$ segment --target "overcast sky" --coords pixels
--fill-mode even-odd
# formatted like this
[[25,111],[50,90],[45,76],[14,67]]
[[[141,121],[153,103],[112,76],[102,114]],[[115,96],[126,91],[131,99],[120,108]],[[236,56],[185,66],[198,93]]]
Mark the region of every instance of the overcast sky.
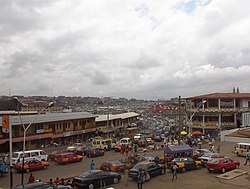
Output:
[[0,0],[0,95],[17,95],[31,96],[36,95],[59,96],[90,96],[101,97],[110,96],[114,98],[122,97],[144,99],[167,99],[180,96],[187,97],[217,92],[232,92],[233,85],[240,88],[240,92],[250,92],[250,0],[244,0],[15,0]]

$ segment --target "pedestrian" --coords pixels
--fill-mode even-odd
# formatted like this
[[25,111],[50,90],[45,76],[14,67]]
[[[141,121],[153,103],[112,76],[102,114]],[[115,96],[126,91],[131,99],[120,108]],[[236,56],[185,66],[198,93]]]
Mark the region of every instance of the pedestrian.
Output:
[[53,184],[53,179],[51,177],[49,180],[49,184],[53,185],[51,184]]
[[5,153],[4,156],[4,162],[7,163],[9,162],[7,162],[8,160],[8,153]]
[[55,181],[54,179],[54,184],[57,185],[61,184],[60,183],[59,177],[56,177]]
[[65,185],[65,182],[64,178],[61,178],[60,185]]
[[215,148],[213,144],[211,148],[211,149],[213,153],[215,152]]
[[124,179],[125,185],[127,188],[128,184],[128,181],[129,173],[128,169],[125,169],[124,174]]
[[217,148],[217,153],[220,153],[220,145],[218,145]]
[[250,166],[250,152],[248,148],[246,155],[246,160],[244,165],[247,165],[247,161]]
[[31,174],[33,173],[31,173],[28,180],[28,185],[30,183],[34,183],[35,181],[35,177]]
[[65,185],[67,186],[71,186],[72,184],[70,180],[67,180],[66,184]]
[[128,145],[125,150],[126,157],[128,157],[129,150],[128,147]]
[[150,181],[150,176],[148,171],[146,170],[144,170],[145,180],[146,181]]
[[134,147],[134,152],[137,153],[137,144],[135,142]]
[[144,171],[141,169],[139,169],[139,171],[137,179],[137,185],[138,189],[142,189],[142,186],[145,179]]
[[215,142],[215,139],[213,137],[212,139],[212,143],[214,146]]
[[172,168],[173,174],[172,181],[175,179],[173,178],[177,179],[177,173],[178,167],[176,163],[174,163]]
[[91,171],[95,170],[95,164],[93,159],[91,160],[90,169]]

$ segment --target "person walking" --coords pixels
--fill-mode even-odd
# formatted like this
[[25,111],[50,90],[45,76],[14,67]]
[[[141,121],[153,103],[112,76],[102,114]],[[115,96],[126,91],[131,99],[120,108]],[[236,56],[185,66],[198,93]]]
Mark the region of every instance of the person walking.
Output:
[[35,177],[31,174],[33,173],[31,173],[28,180],[28,185],[30,183],[34,183],[35,181]]
[[173,178],[177,179],[177,173],[178,167],[176,163],[175,162],[172,168],[173,174],[172,181],[175,179]]
[[91,171],[95,170],[95,165],[94,160],[91,160],[90,169]]
[[217,153],[220,153],[220,145],[218,145],[217,148]]
[[129,173],[128,169],[125,169],[124,174],[124,179],[125,185],[127,188],[128,184],[128,181]]
[[250,152],[248,148],[246,155],[246,160],[244,165],[248,165],[246,164],[248,163],[250,167]]
[[144,171],[141,169],[139,169],[139,171],[137,179],[137,187],[138,189],[142,189],[143,183],[145,178]]

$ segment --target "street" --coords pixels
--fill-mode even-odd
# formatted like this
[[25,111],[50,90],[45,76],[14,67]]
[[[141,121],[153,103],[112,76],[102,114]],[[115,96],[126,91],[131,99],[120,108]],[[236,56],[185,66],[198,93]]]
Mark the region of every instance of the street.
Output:
[[[172,174],[168,171],[166,175],[158,176],[145,183],[143,186],[145,189],[154,187],[161,188],[165,188],[166,186],[172,188],[204,188],[217,188],[215,187],[231,189],[240,187],[243,188],[250,188],[250,184],[249,177],[244,175],[234,179],[230,180],[222,180],[215,177],[219,174],[217,173],[209,173],[205,168],[201,168],[203,169],[190,171],[183,173],[179,173],[177,180],[172,181]],[[55,179],[56,177],[63,178],[68,178],[79,175],[83,172],[90,170],[90,163],[91,159],[94,159],[97,169],[101,164],[101,163],[107,160],[117,160],[125,158],[125,155],[112,151],[108,151],[104,156],[93,158],[84,157],[83,161],[81,162],[64,165],[59,165],[54,162],[50,161],[50,167],[45,170],[41,170],[32,172],[36,179],[40,179],[44,181],[49,181],[50,178]],[[245,161],[245,157],[238,157],[232,153],[235,143],[224,142],[220,142],[215,144],[216,147],[219,143],[221,147],[221,153],[227,156],[232,158],[234,160],[238,160],[241,164],[240,169],[250,171],[250,166],[243,165]],[[115,188],[123,189],[128,188],[137,188],[135,181],[130,181],[126,188],[122,179],[118,184],[114,185]],[[0,179],[0,188],[9,188],[9,174]],[[14,172],[14,185],[21,184],[21,173]],[[147,155],[152,156],[158,155],[162,156],[164,151],[160,150],[156,151],[147,152]],[[25,173],[24,182],[27,182],[28,180],[29,173]],[[207,148],[207,143],[201,146]]]

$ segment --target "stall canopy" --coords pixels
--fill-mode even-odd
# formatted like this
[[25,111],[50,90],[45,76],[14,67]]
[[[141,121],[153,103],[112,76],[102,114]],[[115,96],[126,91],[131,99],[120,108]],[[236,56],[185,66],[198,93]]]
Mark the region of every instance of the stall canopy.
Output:
[[166,146],[165,151],[164,149],[164,153],[165,157],[167,155],[180,154],[184,153],[192,155],[193,153],[193,149],[188,145],[185,144],[181,145],[172,145]]

